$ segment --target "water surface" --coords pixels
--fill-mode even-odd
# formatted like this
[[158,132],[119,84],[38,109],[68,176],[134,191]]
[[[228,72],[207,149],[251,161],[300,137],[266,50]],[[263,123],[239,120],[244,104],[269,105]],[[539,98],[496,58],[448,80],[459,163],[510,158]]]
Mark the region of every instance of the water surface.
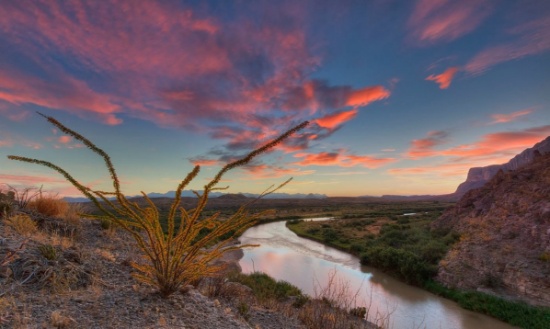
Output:
[[510,329],[514,327],[490,317],[462,309],[456,303],[439,297],[421,289],[405,284],[373,268],[362,266],[358,258],[349,254],[313,241],[299,237],[285,227],[285,222],[274,222],[250,228],[241,236],[240,241],[247,244],[260,244],[257,248],[246,249],[240,264],[246,274],[255,271],[264,272],[277,279],[287,281],[295,285],[308,294],[314,296],[320,287],[324,287],[331,273],[336,270],[338,281],[348,283],[351,292],[358,293],[357,306],[369,306],[369,319],[373,320],[378,314],[390,314],[390,329],[410,328],[475,329]]

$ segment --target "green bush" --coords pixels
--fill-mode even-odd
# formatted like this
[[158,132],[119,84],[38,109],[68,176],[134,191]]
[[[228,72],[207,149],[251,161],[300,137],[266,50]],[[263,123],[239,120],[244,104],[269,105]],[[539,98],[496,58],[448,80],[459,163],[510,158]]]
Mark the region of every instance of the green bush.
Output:
[[277,281],[265,273],[257,272],[249,274],[244,274],[240,273],[230,276],[229,281],[238,282],[251,288],[255,296],[262,300],[271,299],[283,300],[289,297],[298,297],[302,296],[302,292],[295,286],[285,281]]

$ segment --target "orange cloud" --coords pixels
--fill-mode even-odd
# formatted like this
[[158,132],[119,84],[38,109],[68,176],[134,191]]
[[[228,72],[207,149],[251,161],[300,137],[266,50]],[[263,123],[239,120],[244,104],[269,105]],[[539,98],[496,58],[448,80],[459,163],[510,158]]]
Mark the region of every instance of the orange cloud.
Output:
[[419,41],[430,43],[441,41],[450,41],[455,39],[472,31],[479,26],[484,19],[493,11],[488,0],[465,0],[459,1],[437,0],[419,0],[416,4],[414,11],[409,19],[408,24],[412,36]]
[[213,159],[200,158],[196,158],[198,159],[191,159],[190,162],[195,166],[213,166],[218,165],[221,163],[217,160]]
[[276,178],[283,177],[289,177],[302,176],[309,175],[315,173],[315,170],[302,170],[298,168],[284,168],[270,165],[262,164],[252,165],[244,167],[248,173],[247,178],[250,174],[254,180],[255,179]]
[[347,106],[351,106],[355,107],[360,106],[365,106],[375,101],[384,99],[390,97],[390,92],[382,86],[375,86],[373,87],[367,87],[350,92],[346,100],[345,105]]
[[433,81],[440,85],[440,89],[446,89],[449,87],[454,76],[458,71],[458,67],[451,67],[446,70],[442,73],[438,75],[433,75],[433,74],[427,77],[426,80]]
[[494,114],[490,117],[494,120],[488,124],[494,124],[511,122],[514,121],[520,117],[527,115],[535,111],[531,108],[530,108],[518,111],[508,114]]
[[352,119],[356,116],[358,111],[355,109],[353,110],[340,112],[325,116],[321,118],[314,120],[320,126],[331,130]]
[[429,157],[439,155],[437,151],[434,150],[435,147],[447,141],[448,133],[444,131],[430,131],[427,135],[427,137],[422,139],[414,140],[411,143],[411,147],[407,152],[407,156],[414,159],[425,157]]
[[440,152],[444,155],[467,158],[468,157],[498,156],[507,155],[514,155],[535,144],[550,135],[550,125],[528,128],[522,131],[506,132],[493,133],[483,136],[481,140],[473,144],[465,144],[446,150]]
[[63,179],[59,178],[55,178],[48,176],[42,176],[22,175],[0,174],[0,181],[8,182],[8,184],[13,186],[18,185],[26,185],[37,186],[43,183],[64,183],[62,184],[68,183]]
[[372,169],[377,168],[394,162],[397,160],[393,158],[382,158],[366,155],[359,155],[349,154],[344,150],[340,150],[336,152],[323,152],[315,154],[311,153],[298,153],[293,156],[304,159],[294,163],[295,165],[306,166],[333,166],[348,167],[361,166]]
[[412,176],[425,175],[434,175],[444,177],[461,177],[465,176],[468,171],[471,167],[476,166],[471,162],[466,163],[445,163],[441,164],[416,167],[394,168],[386,170],[390,174],[396,176],[408,175]]
[[73,137],[69,136],[63,135],[65,136],[60,136],[57,140],[58,142],[63,144],[67,144],[71,142],[72,138]]

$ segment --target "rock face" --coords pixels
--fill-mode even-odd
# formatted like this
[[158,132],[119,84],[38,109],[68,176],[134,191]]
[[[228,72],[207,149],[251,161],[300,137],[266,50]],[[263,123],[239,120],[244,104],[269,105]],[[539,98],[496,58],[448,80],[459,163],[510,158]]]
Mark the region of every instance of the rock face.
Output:
[[499,165],[493,165],[485,167],[476,167],[469,170],[466,181],[459,185],[454,195],[458,199],[470,190],[481,187],[493,177],[500,170],[506,171],[515,170],[533,161],[535,154],[545,154],[550,153],[550,136],[544,140],[536,144],[531,148],[525,150],[513,158],[507,163]]
[[453,230],[461,234],[460,241],[452,248],[440,263],[437,279],[447,286],[488,291],[501,296],[522,300],[534,305],[550,306],[550,154],[542,155],[535,152],[532,162],[516,170],[507,171],[499,170],[489,182],[480,188],[469,191],[454,207],[448,210],[432,224],[432,229]]

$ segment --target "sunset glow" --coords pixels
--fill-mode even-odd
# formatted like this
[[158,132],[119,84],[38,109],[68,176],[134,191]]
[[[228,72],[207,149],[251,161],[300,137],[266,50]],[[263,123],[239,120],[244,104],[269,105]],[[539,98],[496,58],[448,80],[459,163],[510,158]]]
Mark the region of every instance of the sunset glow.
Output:
[[198,3],[180,0],[123,2],[119,1],[70,1],[8,1],[0,5],[0,183],[16,187],[35,186],[67,195],[79,195],[61,176],[46,169],[8,160],[6,156],[12,154],[48,160],[62,166],[87,185],[109,189],[109,176],[100,160],[75,139],[52,128],[36,111],[52,116],[82,134],[109,153],[121,177],[125,194],[135,195],[142,191],[163,193],[174,189],[195,164],[202,166],[201,175],[191,187],[198,190],[217,169],[306,119],[312,124],[268,154],[226,177],[230,193],[244,192],[257,193],[292,176],[294,181],[281,192],[347,196],[397,194],[449,194],[464,180],[470,167],[502,163],[550,135],[550,2],[533,0],[519,2],[483,0],[462,1],[428,0],[394,2],[376,1],[207,1]]

